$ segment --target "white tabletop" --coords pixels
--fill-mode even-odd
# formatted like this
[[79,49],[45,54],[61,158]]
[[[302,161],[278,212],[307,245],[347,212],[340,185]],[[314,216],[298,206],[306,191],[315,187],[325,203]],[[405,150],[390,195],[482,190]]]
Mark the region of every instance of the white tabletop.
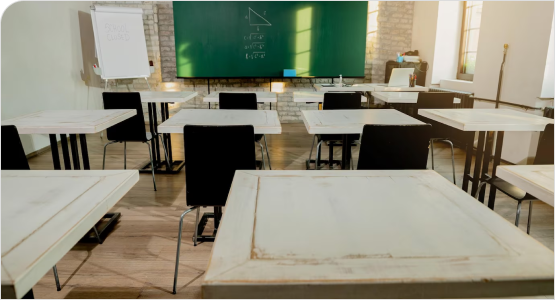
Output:
[[2,208],[1,213],[2,233],[1,237],[2,243],[2,293],[6,285],[15,290],[16,297],[20,298],[34,286],[96,223],[106,213],[138,182],[139,175],[137,170],[93,170],[63,171],[1,171],[1,188]]
[[302,118],[309,134],[361,134],[365,124],[390,125],[421,125],[426,124],[420,121],[394,109],[360,109],[356,110],[318,110],[302,111]]
[[428,118],[450,126],[463,131],[544,131],[546,124],[554,123],[553,119],[538,116],[526,113],[508,109],[419,109],[418,114]]
[[[273,92],[260,92],[238,91],[221,91],[222,94],[223,93],[255,93],[257,96],[257,101],[260,102],[273,102],[273,103],[277,102],[277,93]],[[219,102],[219,94],[220,92],[213,92],[208,95],[204,97],[203,102]]]
[[410,87],[406,86],[402,87],[390,87],[386,85],[388,84],[373,84],[374,90],[374,92],[379,92],[383,91],[390,92],[428,92],[429,88],[428,87],[420,86]]
[[[374,98],[388,103],[396,103],[413,104],[417,103],[418,97],[419,92],[373,92],[372,95]],[[459,104],[461,100],[458,98],[454,98],[453,104]]]
[[16,125],[19,134],[88,134],[100,132],[137,114],[136,109],[126,109],[124,110],[50,110],[42,111],[2,121],[0,125]]
[[172,103],[185,102],[192,99],[198,95],[198,92],[184,91],[177,92],[157,91],[141,91],[140,94],[142,102],[168,103]]
[[552,294],[554,275],[554,253],[434,171],[430,170],[370,171],[336,171],[240,171],[236,172],[202,287],[204,298],[465,298]]
[[179,133],[183,134],[183,129],[185,125],[213,125],[217,126],[236,125],[253,125],[256,134],[281,134],[281,126],[277,111],[262,110],[230,110],[216,109],[212,110],[204,109],[183,109],[158,126],[158,133]]
[[554,206],[554,165],[518,165],[506,166],[497,166],[496,176],[514,185],[539,199],[552,206]]
[[[294,102],[323,102],[324,94],[327,92],[301,91],[295,91],[297,92],[293,92],[293,98]],[[367,102],[367,101],[366,97],[361,95],[361,102]]]
[[368,84],[355,84],[348,86],[338,86],[340,85],[335,83],[333,87],[328,86],[331,84],[314,84],[315,89],[318,91],[325,91],[330,92],[334,91],[355,92],[359,92],[374,91],[374,87],[372,85]]

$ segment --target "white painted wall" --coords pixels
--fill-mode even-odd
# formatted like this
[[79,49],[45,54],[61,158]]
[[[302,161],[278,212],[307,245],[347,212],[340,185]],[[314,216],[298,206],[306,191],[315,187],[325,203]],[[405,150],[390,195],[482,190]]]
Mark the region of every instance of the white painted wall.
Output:
[[[500,99],[503,101],[541,108],[542,102],[537,99],[541,94],[544,77],[549,41],[549,37],[552,27],[554,7],[553,2],[525,1],[514,1],[490,2],[484,1],[473,87],[476,97],[491,99],[495,99],[498,85],[499,72],[503,56],[503,44],[509,44],[503,78],[502,89]],[[502,155],[503,159],[512,163],[523,164],[530,162],[530,158],[534,156],[539,134],[530,132],[507,132],[505,136]],[[489,108],[495,105],[477,101],[474,108]],[[518,110],[518,108],[508,106],[499,108],[505,108]],[[538,111],[527,111],[529,113],[542,114]]]
[[553,2],[527,1],[484,1],[483,8],[477,58],[474,79],[474,90],[477,97],[489,99],[495,99],[497,91],[499,72],[503,56],[503,44],[509,44],[502,84],[501,100],[508,102],[531,106],[535,106],[541,93],[550,34],[552,26],[554,7]]
[[544,74],[544,78],[542,86],[541,95],[542,98],[554,98],[555,67],[555,51],[554,38],[555,24],[552,20],[552,25],[548,50],[545,69]]
[[431,74],[427,75],[431,77],[431,84],[439,84],[441,79],[456,79],[460,46],[460,37],[462,22],[463,2],[457,1],[439,1],[437,20],[437,27],[435,41],[435,47],[433,61],[433,68]]
[[[82,57],[78,18],[78,10],[89,12],[92,2],[57,2],[50,1],[46,2],[17,2],[8,7],[1,18],[1,116],[3,120],[43,110],[54,109],[101,109],[101,89],[87,87],[81,78],[80,73],[82,69]],[[27,154],[49,145],[48,135],[20,135]]]
[[430,86],[432,79],[432,72],[434,65],[434,61],[435,45],[437,25],[437,20],[439,5],[439,1],[416,1],[414,4],[414,11],[411,49],[419,51],[419,55],[422,61],[428,61],[429,68],[426,77],[426,86]]

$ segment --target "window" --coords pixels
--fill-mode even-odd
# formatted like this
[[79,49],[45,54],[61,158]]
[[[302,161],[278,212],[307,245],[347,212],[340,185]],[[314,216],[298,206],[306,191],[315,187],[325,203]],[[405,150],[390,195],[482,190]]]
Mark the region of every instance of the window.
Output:
[[459,79],[472,81],[475,67],[478,44],[482,10],[482,1],[465,1],[463,9],[463,22],[462,27],[460,48],[459,67],[459,71],[457,77]]

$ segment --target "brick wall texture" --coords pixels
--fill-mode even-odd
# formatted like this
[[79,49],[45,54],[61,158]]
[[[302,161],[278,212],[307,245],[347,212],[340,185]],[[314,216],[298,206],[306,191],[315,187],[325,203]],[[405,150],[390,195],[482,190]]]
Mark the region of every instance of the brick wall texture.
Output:
[[[162,1],[98,1],[93,4],[104,6],[138,7],[144,10],[143,18],[149,59],[154,61],[155,71],[148,80],[151,88],[155,90],[171,90],[194,91],[198,92],[199,96],[171,110],[174,111],[183,108],[208,108],[208,104],[202,102],[203,97],[208,94],[208,83],[206,79],[182,79],[176,78],[176,64],[173,13],[172,2]],[[374,82],[384,82],[385,64],[388,60],[395,60],[397,52],[404,52],[410,50],[414,1],[370,1],[368,8],[368,28],[365,64],[365,78],[357,79],[343,79],[347,83]],[[284,92],[278,94],[278,102],[277,109],[281,122],[301,122],[301,110],[317,109],[317,104],[293,103],[292,95],[293,91],[313,90],[313,83],[330,83],[331,79],[294,79],[274,78],[272,82],[284,82],[285,87]],[[254,78],[250,79],[210,79],[210,92],[219,91],[270,91],[270,79]],[[119,91],[148,90],[148,86],[143,78],[133,80],[121,80],[110,82],[111,89]],[[262,105],[258,108],[269,109],[269,104]]]

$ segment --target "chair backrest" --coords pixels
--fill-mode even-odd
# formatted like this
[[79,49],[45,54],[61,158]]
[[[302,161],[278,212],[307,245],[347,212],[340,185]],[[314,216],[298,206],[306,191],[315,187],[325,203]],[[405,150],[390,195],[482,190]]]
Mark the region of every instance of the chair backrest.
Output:
[[236,170],[256,170],[254,139],[254,127],[250,125],[230,126],[207,126],[185,125],[184,130],[184,140],[186,187],[186,200],[188,206],[224,206],[226,202],[233,179]]
[[325,93],[324,96],[322,110],[355,109],[361,109],[361,98],[360,94],[356,93]]
[[431,125],[426,124],[424,125],[365,125],[363,129],[358,165],[357,169],[362,170],[391,170],[414,169],[426,169],[428,154],[428,148],[431,135]]
[[455,93],[443,92],[419,92],[417,100],[417,109],[448,109],[453,108],[454,99],[456,95]]
[[[453,109],[453,102],[456,95],[455,93],[445,92],[419,92],[417,100],[417,109]],[[418,111],[416,111],[413,117],[419,120],[432,125],[432,138],[449,138],[457,132],[454,128],[431,119],[418,115]]]
[[138,113],[132,117],[112,126],[107,129],[107,139],[114,141],[133,141],[146,142],[146,133],[144,117],[140,95],[138,92],[103,92],[103,97],[104,109],[108,110],[111,109],[135,109]]
[[1,132],[1,140],[2,144],[1,149],[1,170],[30,170],[23,146],[22,145],[17,129],[14,125],[3,125]]
[[548,124],[543,132],[540,136],[536,156],[534,160],[534,164],[539,165],[554,165],[554,124]]
[[248,110],[257,110],[257,98],[256,93],[229,93],[219,92],[219,109],[227,109]]

